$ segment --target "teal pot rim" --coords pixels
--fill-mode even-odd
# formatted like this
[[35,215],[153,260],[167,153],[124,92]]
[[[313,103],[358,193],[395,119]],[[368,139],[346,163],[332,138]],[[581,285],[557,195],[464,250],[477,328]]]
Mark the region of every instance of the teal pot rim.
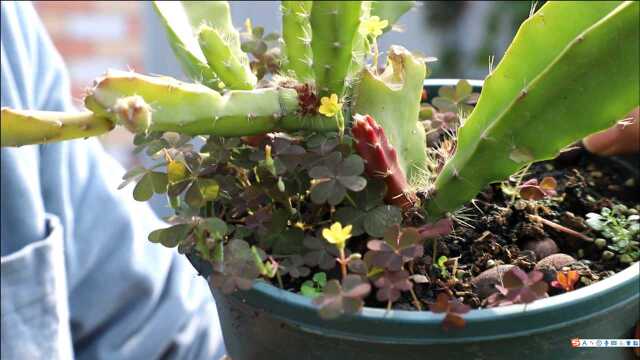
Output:
[[[626,308],[640,300],[640,262],[636,262],[623,271],[596,283],[570,292],[539,300],[527,305],[513,305],[495,308],[473,310],[463,316],[466,324],[464,329],[444,331],[441,326],[444,315],[425,311],[389,310],[365,307],[361,312],[351,315],[344,315],[332,320],[320,319],[318,309],[309,298],[289,291],[280,289],[264,281],[256,281],[251,290],[237,292],[231,295],[224,295],[217,289],[211,289],[217,298],[223,297],[227,300],[248,305],[253,310],[278,319],[292,326],[296,326],[305,331],[323,336],[372,342],[400,344],[448,344],[463,343],[529,336],[562,328],[578,328],[580,324],[595,316]],[[424,82],[425,86],[438,86],[455,85],[458,79],[429,79]],[[472,87],[482,87],[482,81],[470,80]],[[567,338],[578,335],[568,333]]]
[[[608,278],[591,285],[566,293],[539,300],[525,305],[520,304],[494,308],[473,310],[463,316],[466,323],[464,329],[444,331],[441,326],[444,315],[425,311],[389,310],[366,307],[360,312],[352,315],[343,315],[336,319],[330,320],[321,319],[318,314],[318,309],[309,298],[274,286],[264,281],[257,281],[251,290],[237,292],[231,295],[232,299],[248,305],[290,324],[319,335],[365,341],[412,344],[463,343],[471,341],[478,341],[527,336],[550,331],[584,321],[601,314],[623,308],[640,300],[640,262],[636,262],[624,270]],[[215,288],[216,296],[224,296]]]

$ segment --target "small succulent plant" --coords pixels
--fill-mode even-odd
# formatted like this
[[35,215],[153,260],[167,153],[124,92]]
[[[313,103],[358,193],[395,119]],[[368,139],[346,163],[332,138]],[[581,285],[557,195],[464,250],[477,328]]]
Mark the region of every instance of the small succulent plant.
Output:
[[630,209],[623,205],[616,205],[611,208],[602,208],[600,213],[588,213],[586,223],[594,230],[600,233],[605,239],[596,239],[598,247],[604,247],[618,255],[618,260],[623,263],[631,263],[640,259],[640,216],[636,209]]

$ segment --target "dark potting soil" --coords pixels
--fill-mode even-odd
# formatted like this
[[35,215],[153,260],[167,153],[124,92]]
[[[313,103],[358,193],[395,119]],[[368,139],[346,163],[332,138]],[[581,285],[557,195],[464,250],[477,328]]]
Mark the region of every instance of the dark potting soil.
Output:
[[[604,279],[626,268],[628,264],[619,263],[617,257],[607,260],[602,258],[603,251],[592,242],[540,222],[539,217],[582,234],[592,240],[600,236],[585,223],[587,213],[594,212],[599,213],[602,208],[620,204],[640,211],[640,156],[620,157],[600,157],[592,155],[581,149],[575,149],[553,160],[534,164],[522,179],[522,182],[534,178],[541,180],[549,175],[557,181],[557,195],[552,198],[535,201],[526,201],[506,195],[499,184],[490,185],[458,214],[452,234],[434,241],[426,241],[423,257],[413,261],[409,270],[414,274],[423,274],[430,280],[426,283],[415,284],[414,289],[417,297],[424,305],[434,303],[437,295],[442,292],[461,298],[464,303],[475,309],[486,305],[485,299],[489,292],[495,291],[493,285],[483,289],[478,280],[478,275],[488,269],[503,265],[515,265],[529,273],[541,259],[551,254],[566,254],[577,261],[563,268],[577,271],[581,277],[575,287],[579,288]],[[392,305],[393,309],[416,310],[410,292],[403,292],[402,297]],[[284,287],[296,293],[305,279],[294,279],[284,276]],[[366,239],[352,239],[348,246],[355,251],[366,252]],[[373,290],[366,300],[366,306],[385,308],[388,304],[377,301]],[[448,259],[445,264],[446,274],[433,261],[444,255]],[[545,280],[549,282],[556,278],[553,270],[545,270]],[[564,291],[550,286],[548,293],[551,297]],[[327,273],[329,278],[340,278],[337,268]],[[561,260],[569,257],[561,255],[553,255]],[[312,269],[312,274],[320,270]]]

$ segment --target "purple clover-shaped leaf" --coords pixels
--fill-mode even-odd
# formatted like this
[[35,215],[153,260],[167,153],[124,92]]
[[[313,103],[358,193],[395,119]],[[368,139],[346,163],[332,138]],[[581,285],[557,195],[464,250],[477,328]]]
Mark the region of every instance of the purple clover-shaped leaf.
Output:
[[343,159],[341,152],[333,152],[326,157],[322,164],[314,167],[309,170],[309,176],[317,182],[311,189],[311,200],[317,204],[322,204],[326,202],[334,206],[342,202],[347,193],[347,190],[358,192],[364,189],[367,183],[365,178],[360,176],[364,170],[364,163],[361,157],[355,154]]
[[373,265],[392,271],[399,271],[404,263],[423,255],[424,249],[418,231],[414,228],[406,228],[401,230],[399,226],[395,225],[386,230],[384,236],[384,240],[370,240],[367,244],[368,249],[372,252],[371,259]]
[[469,306],[462,303],[455,297],[451,298],[444,293],[440,293],[437,297],[435,303],[429,306],[430,311],[437,313],[444,313],[445,315],[442,324],[444,331],[454,328],[464,328],[465,322],[461,315],[469,312],[471,308]]
[[381,301],[395,302],[400,296],[402,291],[408,291],[414,286],[410,280],[409,272],[403,270],[401,271],[385,271],[380,277],[375,280],[374,284],[378,289],[376,293],[376,298]]
[[363,300],[369,293],[371,289],[369,282],[358,275],[348,275],[343,279],[342,284],[336,280],[332,280],[326,283],[323,294],[312,301],[320,307],[319,312],[320,316],[325,319],[330,319],[335,318],[343,314],[353,314],[359,311],[364,304]]
[[310,274],[310,270],[305,264],[304,260],[302,256],[296,254],[288,257],[282,260],[279,267],[282,275],[288,275],[294,278],[306,277]]
[[517,304],[526,304],[542,298],[547,297],[548,285],[543,279],[544,276],[542,272],[534,270],[528,274],[518,267],[514,267],[503,275],[502,281],[502,285],[495,286],[498,291],[487,298],[487,301],[490,307]]
[[210,276],[210,281],[213,286],[220,289],[225,293],[231,293],[237,289],[246,290],[251,288],[254,280],[260,276],[260,270],[256,263],[255,256],[249,244],[243,240],[234,239],[225,246],[224,251],[224,272],[215,272]]
[[309,266],[316,266],[323,270],[330,270],[334,268],[336,264],[336,258],[339,256],[337,248],[332,244],[320,238],[308,236],[304,239],[303,244],[308,250],[304,255],[305,264]]
[[557,195],[556,188],[557,184],[556,180],[552,177],[544,177],[540,183],[538,183],[538,180],[534,178],[527,181],[522,184],[518,187],[520,197],[526,200],[540,200],[546,197],[551,197]]

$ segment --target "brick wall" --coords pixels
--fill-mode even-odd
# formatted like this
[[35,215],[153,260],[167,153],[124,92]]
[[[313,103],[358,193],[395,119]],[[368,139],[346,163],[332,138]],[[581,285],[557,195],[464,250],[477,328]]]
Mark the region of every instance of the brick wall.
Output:
[[[92,84],[93,80],[110,68],[125,70],[129,68],[144,73],[143,63],[142,2],[106,1],[35,1],[34,5],[53,41],[63,58],[68,69],[70,77],[74,104],[81,110],[85,89]],[[132,155],[132,135],[123,128],[119,128],[100,138],[107,151],[120,161],[126,167],[130,167],[138,161]]]
[[141,21],[141,2],[100,1],[35,1],[34,5],[53,41],[60,52],[68,68],[72,83],[72,94],[76,100],[82,97],[84,89],[91,84],[93,80],[108,68],[126,69],[130,67],[142,72]]

